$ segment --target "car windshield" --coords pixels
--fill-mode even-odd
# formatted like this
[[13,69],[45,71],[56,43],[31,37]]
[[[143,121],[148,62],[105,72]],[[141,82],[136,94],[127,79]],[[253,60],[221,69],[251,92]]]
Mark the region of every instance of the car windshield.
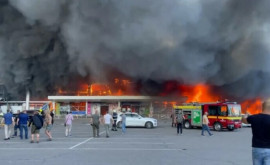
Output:
[[127,118],[130,118],[131,116],[131,114],[125,114]]
[[232,104],[228,105],[229,112],[228,110],[229,116],[241,116],[241,106],[238,104]]
[[[125,113],[126,117],[129,118],[143,118],[143,117],[136,113]],[[120,114],[121,117],[123,114]]]

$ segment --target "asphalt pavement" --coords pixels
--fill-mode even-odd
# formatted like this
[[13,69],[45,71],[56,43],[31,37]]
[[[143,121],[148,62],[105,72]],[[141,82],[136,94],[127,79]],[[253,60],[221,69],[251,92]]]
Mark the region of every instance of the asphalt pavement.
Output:
[[205,131],[205,136],[201,136],[201,129],[183,129],[183,135],[177,135],[176,128],[172,128],[169,121],[158,121],[158,127],[153,129],[137,128],[127,128],[127,133],[122,135],[121,130],[110,132],[110,137],[106,139],[103,126],[101,126],[101,138],[92,138],[92,130],[87,119],[80,118],[73,121],[72,136],[65,137],[64,119],[56,119],[55,123],[52,130],[53,140],[48,142],[43,128],[41,131],[41,138],[40,143],[30,143],[30,139],[22,140],[18,137],[12,138],[6,141],[4,140],[4,129],[0,128],[0,160],[1,164],[8,165],[10,164],[15,165],[19,164],[22,165],[36,164],[41,165],[99,165],[174,165],[178,164],[193,165],[252,165],[251,152],[251,128],[242,128],[233,132],[229,131],[213,132],[215,135],[210,137]]

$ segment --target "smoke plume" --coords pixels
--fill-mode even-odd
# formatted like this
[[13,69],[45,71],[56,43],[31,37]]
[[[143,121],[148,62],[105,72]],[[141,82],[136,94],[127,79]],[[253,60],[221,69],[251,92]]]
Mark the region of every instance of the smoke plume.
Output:
[[95,81],[106,81],[108,73],[112,69],[136,80],[144,82],[153,81],[158,83],[170,80],[174,80],[183,84],[189,84],[206,83],[217,87],[232,97],[245,99],[257,97],[268,97],[270,93],[270,87],[268,83],[270,79],[270,34],[270,1],[266,0],[249,1],[243,0],[226,0],[222,1],[204,0],[135,0],[38,0],[2,0],[0,4],[0,81],[7,86],[8,90],[14,96],[25,95],[25,89],[29,88],[33,95],[41,97],[55,93],[56,87],[75,86],[79,79]]

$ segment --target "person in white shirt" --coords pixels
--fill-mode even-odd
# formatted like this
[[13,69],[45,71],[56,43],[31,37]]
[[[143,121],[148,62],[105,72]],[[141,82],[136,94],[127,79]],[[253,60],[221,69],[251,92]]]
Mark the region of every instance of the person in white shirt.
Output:
[[105,125],[106,132],[106,136],[108,139],[109,135],[109,128],[111,124],[112,122],[113,124],[113,119],[111,115],[110,115],[108,111],[107,112],[104,116],[103,118],[105,119],[103,120]]

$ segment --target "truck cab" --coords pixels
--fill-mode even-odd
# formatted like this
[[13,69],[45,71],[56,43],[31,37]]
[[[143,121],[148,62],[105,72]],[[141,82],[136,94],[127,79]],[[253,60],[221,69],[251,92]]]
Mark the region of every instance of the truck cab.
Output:
[[202,126],[202,117],[205,112],[208,112],[209,126],[213,128],[214,130],[219,131],[223,129],[227,129],[231,131],[232,131],[237,128],[241,128],[241,105],[236,103],[237,102],[216,102],[214,103],[197,103],[185,104],[180,106],[176,106],[174,107],[176,112],[180,110],[182,110],[184,114],[185,118],[184,125],[185,128],[200,127]]
[[203,110],[204,112],[208,112],[209,125],[211,128],[212,126],[214,130],[219,131],[222,129],[227,129],[231,131],[233,130],[241,127],[241,105],[240,105],[236,103],[219,103],[217,104],[207,104],[203,105]]

